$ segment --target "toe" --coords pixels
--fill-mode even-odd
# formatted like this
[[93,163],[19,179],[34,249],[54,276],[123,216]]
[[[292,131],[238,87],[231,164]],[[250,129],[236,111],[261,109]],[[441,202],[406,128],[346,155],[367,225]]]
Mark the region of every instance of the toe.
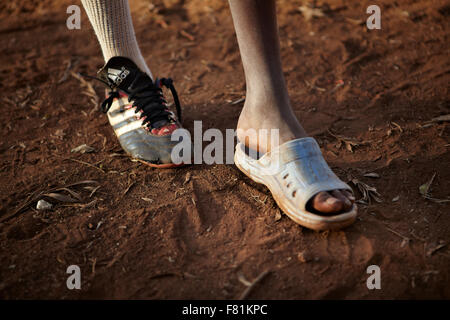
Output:
[[320,192],[313,198],[312,205],[315,210],[325,214],[333,214],[338,213],[343,210],[344,206],[344,202],[343,201],[327,192]]
[[343,195],[347,197],[347,199],[349,199],[352,204],[355,202],[355,198],[351,192],[347,190],[343,189],[341,190],[340,190]]
[[340,190],[334,190],[330,192],[332,193],[331,194],[338,199],[343,203],[343,207],[344,211],[347,211],[351,208],[352,204],[350,200],[345,196],[344,195]]

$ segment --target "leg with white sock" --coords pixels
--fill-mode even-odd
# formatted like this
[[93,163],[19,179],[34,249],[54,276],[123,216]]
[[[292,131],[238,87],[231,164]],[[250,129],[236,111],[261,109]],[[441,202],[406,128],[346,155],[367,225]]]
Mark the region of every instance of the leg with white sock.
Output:
[[[110,123],[124,151],[132,158],[153,167],[166,168],[181,165],[172,161],[171,152],[177,142],[171,141],[171,133],[180,127],[181,109],[177,94],[171,79],[154,79],[152,73],[145,63],[137,42],[130,12],[128,0],[81,0],[100,44],[105,61],[105,64],[98,73],[99,79],[109,87],[110,91],[101,108],[107,115]],[[174,97],[174,104],[176,108],[176,113],[170,110],[163,95],[162,86],[170,89]]]
[[143,57],[139,48],[135,34],[129,6],[128,0],[82,0],[82,4],[85,9],[100,44],[105,61],[106,62],[111,58],[117,56],[126,57],[130,59],[143,71],[153,78],[152,74]]

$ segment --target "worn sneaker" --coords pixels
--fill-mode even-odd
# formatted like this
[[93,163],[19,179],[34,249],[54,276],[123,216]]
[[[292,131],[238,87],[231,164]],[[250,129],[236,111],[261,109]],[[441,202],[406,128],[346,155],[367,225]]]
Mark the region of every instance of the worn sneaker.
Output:
[[[171,141],[171,135],[176,129],[181,127],[181,109],[177,93],[170,78],[165,78],[153,80],[144,72],[139,69],[136,64],[126,57],[112,57],[98,73],[98,79],[108,85],[111,90],[109,95],[101,105],[103,112],[107,113],[108,118],[123,149],[133,158],[153,167],[166,168],[178,166],[183,164],[174,164],[171,159],[171,151],[178,141]],[[163,86],[167,87],[172,93],[176,107],[177,115],[169,110],[162,91]]]

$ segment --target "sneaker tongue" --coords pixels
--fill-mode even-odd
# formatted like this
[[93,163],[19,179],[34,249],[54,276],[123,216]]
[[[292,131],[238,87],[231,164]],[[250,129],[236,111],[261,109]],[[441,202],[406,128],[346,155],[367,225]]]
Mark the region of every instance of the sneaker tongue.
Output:
[[114,88],[118,88],[127,93],[129,93],[129,87],[133,81],[139,75],[144,74],[139,79],[139,81],[134,83],[134,87],[139,86],[143,82],[149,82],[153,83],[152,79],[145,73],[139,69],[135,63],[129,59],[125,57],[112,57],[102,69],[98,72],[99,76],[112,85]]
[[[98,75],[100,78],[109,83],[112,88],[118,88],[127,94],[131,93],[129,87],[136,78],[141,75],[137,81],[133,85],[134,88],[142,86],[151,83],[155,84],[150,77],[145,72],[141,71],[133,61],[125,57],[112,57],[103,68],[99,70]],[[151,127],[157,129],[162,128],[169,123],[169,119],[161,119],[151,123]]]
[[157,121],[154,123],[152,123],[152,127],[155,128],[160,128],[168,124],[168,120],[164,119]]

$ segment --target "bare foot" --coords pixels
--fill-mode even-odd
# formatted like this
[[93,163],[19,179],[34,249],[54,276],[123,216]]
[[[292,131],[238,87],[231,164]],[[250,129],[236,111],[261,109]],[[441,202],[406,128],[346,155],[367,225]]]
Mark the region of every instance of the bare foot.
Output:
[[[264,108],[252,108],[246,102],[239,119],[237,129],[237,138],[249,148],[264,153],[269,151],[275,146],[271,146],[270,129],[278,129],[279,141],[279,145],[297,138],[307,137],[306,133],[298,121],[290,106],[285,108],[264,106]],[[307,208],[309,211],[324,215],[333,215],[349,211],[352,207],[355,199],[349,191],[341,189],[342,190],[334,190],[327,192],[320,192],[313,197],[308,203]],[[255,138],[248,134],[250,128],[256,132],[262,129],[266,129],[267,135],[257,135]],[[260,112],[265,109],[268,112]]]

